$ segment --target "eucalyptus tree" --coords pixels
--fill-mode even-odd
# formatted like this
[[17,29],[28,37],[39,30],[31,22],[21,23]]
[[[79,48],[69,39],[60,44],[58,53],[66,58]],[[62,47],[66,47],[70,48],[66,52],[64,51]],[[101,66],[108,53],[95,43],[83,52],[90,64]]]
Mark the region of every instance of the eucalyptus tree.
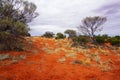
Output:
[[86,18],[82,20],[82,26],[81,24],[78,28],[78,31],[82,32],[83,34],[89,36],[90,39],[92,43],[95,43],[94,37],[96,32],[98,32],[102,30],[102,29],[101,25],[105,23],[107,19],[105,18],[107,17],[94,16],[96,17],[86,17]]

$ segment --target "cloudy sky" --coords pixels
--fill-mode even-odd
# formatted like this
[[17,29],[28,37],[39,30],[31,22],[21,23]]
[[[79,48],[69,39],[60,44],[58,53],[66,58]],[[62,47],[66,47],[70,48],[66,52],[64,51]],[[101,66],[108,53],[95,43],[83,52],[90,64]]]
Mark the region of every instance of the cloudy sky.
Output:
[[41,35],[46,31],[51,31],[55,33],[59,32],[63,32],[67,29],[72,29],[77,30],[76,26],[77,27],[81,24],[81,20],[86,17],[93,16],[100,16],[107,17],[107,22],[103,25],[103,30],[97,34],[103,34],[116,35],[120,35],[120,0],[28,0],[31,2],[35,3],[37,6],[37,10],[36,10],[39,14],[39,16],[30,23],[29,24],[31,31],[30,30],[31,35]]

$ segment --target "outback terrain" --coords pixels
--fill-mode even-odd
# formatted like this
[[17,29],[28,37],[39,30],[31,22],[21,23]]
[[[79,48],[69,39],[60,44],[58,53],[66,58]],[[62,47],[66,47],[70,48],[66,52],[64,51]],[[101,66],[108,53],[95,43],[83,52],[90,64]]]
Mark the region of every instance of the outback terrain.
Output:
[[0,57],[0,80],[120,80],[120,47],[115,49],[111,47],[112,48],[107,48],[111,46],[106,44],[106,47],[90,48],[84,48],[80,47],[80,48],[71,47],[71,43],[68,39],[64,39],[58,40],[45,38],[39,37],[31,37],[29,41],[30,45],[29,44],[27,49],[26,47],[26,51],[17,52],[13,51],[2,51]]

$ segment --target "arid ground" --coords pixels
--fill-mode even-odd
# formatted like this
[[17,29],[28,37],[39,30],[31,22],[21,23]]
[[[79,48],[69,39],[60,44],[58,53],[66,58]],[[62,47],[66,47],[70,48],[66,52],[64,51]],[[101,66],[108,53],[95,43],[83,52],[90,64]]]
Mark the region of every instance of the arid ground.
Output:
[[2,55],[6,55],[4,57],[0,58],[0,80],[120,80],[120,48],[115,49],[113,48],[104,47],[92,48],[87,48],[89,49],[71,47],[71,43],[67,40],[69,39],[60,40],[50,39],[38,37],[32,37],[30,42],[29,40],[29,43],[31,43],[26,50],[28,51],[17,52],[13,51],[6,51],[0,52]]

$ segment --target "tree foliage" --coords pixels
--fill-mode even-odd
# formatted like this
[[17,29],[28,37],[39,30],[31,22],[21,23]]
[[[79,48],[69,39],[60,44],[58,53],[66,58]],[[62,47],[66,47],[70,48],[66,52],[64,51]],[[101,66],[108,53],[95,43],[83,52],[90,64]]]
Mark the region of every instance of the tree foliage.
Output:
[[31,3],[27,1],[21,0],[0,0],[0,50],[23,50],[24,44],[24,39],[25,41],[24,37],[28,35],[29,33],[30,28],[28,27],[28,23],[32,21],[34,18],[38,16],[38,13],[35,12],[36,8],[35,4]]
[[53,38],[55,34],[53,32],[49,31],[45,32],[42,36],[43,37],[49,38]]
[[25,23],[31,22],[33,18],[37,17],[38,15],[39,14],[35,12],[36,8],[36,5],[27,1],[23,0],[0,0],[0,18],[8,17],[14,20],[15,21],[19,21]]
[[56,34],[56,39],[63,39],[67,37],[63,34],[59,32],[59,33]]
[[99,36],[95,36],[95,39],[96,43],[101,44],[103,44],[107,42],[109,38],[109,36],[107,35],[97,35]]
[[106,22],[106,18],[104,17],[96,16],[94,17],[86,17],[86,18],[82,20],[82,25],[79,26],[78,29],[80,31],[85,35],[89,36],[90,39],[93,44],[95,42],[94,39],[95,32],[101,31],[102,29],[101,25]]
[[69,38],[77,37],[75,36],[77,35],[75,30],[74,30],[69,29],[64,32],[64,33],[69,35],[68,39]]
[[115,37],[110,37],[108,41],[113,45],[118,46],[120,46],[120,36],[113,36]]

